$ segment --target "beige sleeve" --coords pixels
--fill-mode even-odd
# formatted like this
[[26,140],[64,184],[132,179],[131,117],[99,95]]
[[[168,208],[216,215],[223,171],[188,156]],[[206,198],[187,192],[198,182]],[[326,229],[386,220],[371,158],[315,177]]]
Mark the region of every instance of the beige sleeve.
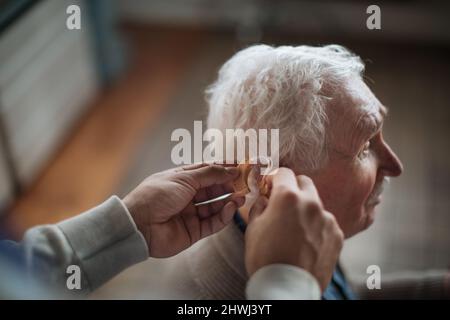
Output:
[[285,264],[271,264],[260,269],[252,275],[247,284],[246,291],[247,299],[252,300],[318,300],[321,296],[321,292],[317,281],[312,275],[303,269],[293,266]]
[[[55,225],[46,225],[33,228],[26,233],[21,244],[24,250],[27,269],[35,277],[51,288],[71,294],[76,293],[88,293],[97,288],[123,270],[148,258],[148,248],[142,235],[137,229],[127,209],[117,196],[113,196],[100,205],[77,216],[61,222]],[[78,266],[81,271],[81,290],[68,290],[66,285],[68,276],[67,269],[69,265]]]

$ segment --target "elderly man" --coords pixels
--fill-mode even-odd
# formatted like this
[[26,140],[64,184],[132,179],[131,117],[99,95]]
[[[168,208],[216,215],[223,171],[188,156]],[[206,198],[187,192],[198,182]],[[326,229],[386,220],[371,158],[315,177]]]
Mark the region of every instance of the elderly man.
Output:
[[[208,126],[222,129],[230,127],[253,128],[280,128],[280,156],[282,165],[289,167],[298,174],[302,173],[312,178],[327,209],[335,215],[347,238],[365,229],[372,223],[376,206],[379,202],[383,184],[389,176],[399,176],[403,166],[382,137],[382,124],[387,111],[362,80],[363,62],[342,47],[333,45],[317,48],[304,46],[274,48],[266,46],[255,46],[242,51],[223,66],[217,81],[208,91],[210,107]],[[240,211],[246,221],[246,209]]]
[[[342,46],[332,45],[321,47],[299,46],[272,47],[265,45],[256,45],[240,51],[220,68],[218,80],[206,90],[209,106],[208,127],[223,130],[229,128],[280,129],[279,148],[280,164],[291,169],[297,174],[307,175],[311,178],[317,189],[325,209],[334,215],[346,239],[368,228],[374,220],[376,207],[380,202],[384,183],[391,177],[399,176],[402,172],[402,163],[383,139],[382,128],[387,110],[362,80],[364,65],[360,58],[351,53]],[[178,256],[170,267],[167,283],[172,289],[170,298],[245,299],[245,284],[248,278],[244,261],[244,235],[249,218],[250,205],[246,203],[234,216],[235,223]],[[351,299],[355,297],[338,265],[329,285],[321,297],[327,299]],[[309,279],[305,279],[306,287],[314,287]],[[284,219],[281,212],[278,219]],[[311,294],[310,298],[320,298]],[[263,234],[260,241],[265,241]]]

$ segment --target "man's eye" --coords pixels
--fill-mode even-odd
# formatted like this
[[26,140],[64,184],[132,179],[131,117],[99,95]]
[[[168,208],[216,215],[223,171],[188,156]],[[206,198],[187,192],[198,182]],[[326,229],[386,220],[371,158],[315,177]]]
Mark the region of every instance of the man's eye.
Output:
[[368,156],[369,155],[370,147],[370,141],[367,141],[364,146],[363,148],[358,155],[359,158],[364,158]]

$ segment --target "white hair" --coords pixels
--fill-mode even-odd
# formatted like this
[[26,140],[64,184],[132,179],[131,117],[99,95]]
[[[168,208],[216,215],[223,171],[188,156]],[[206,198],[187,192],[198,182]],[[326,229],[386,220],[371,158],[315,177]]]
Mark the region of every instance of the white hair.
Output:
[[325,108],[327,100],[331,99],[330,93],[333,93],[346,78],[353,75],[362,76],[364,65],[360,58],[340,45],[329,45],[321,47],[301,46],[286,46],[274,47],[266,45],[255,45],[238,52],[221,67],[217,79],[206,91],[206,98],[209,106],[208,127],[223,130],[230,128],[280,129],[279,156],[284,163],[299,164],[305,169],[312,170],[318,169],[326,158],[326,118]]

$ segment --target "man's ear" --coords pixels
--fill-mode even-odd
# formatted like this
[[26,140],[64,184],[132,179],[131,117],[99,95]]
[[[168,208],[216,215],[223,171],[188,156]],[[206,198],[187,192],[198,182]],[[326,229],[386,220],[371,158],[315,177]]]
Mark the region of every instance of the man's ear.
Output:
[[250,163],[246,162],[238,165],[238,170],[239,168],[240,173],[239,177],[235,180],[234,179],[233,184],[234,192],[246,194],[250,191],[250,189],[248,185],[248,177],[252,169],[252,165]]

